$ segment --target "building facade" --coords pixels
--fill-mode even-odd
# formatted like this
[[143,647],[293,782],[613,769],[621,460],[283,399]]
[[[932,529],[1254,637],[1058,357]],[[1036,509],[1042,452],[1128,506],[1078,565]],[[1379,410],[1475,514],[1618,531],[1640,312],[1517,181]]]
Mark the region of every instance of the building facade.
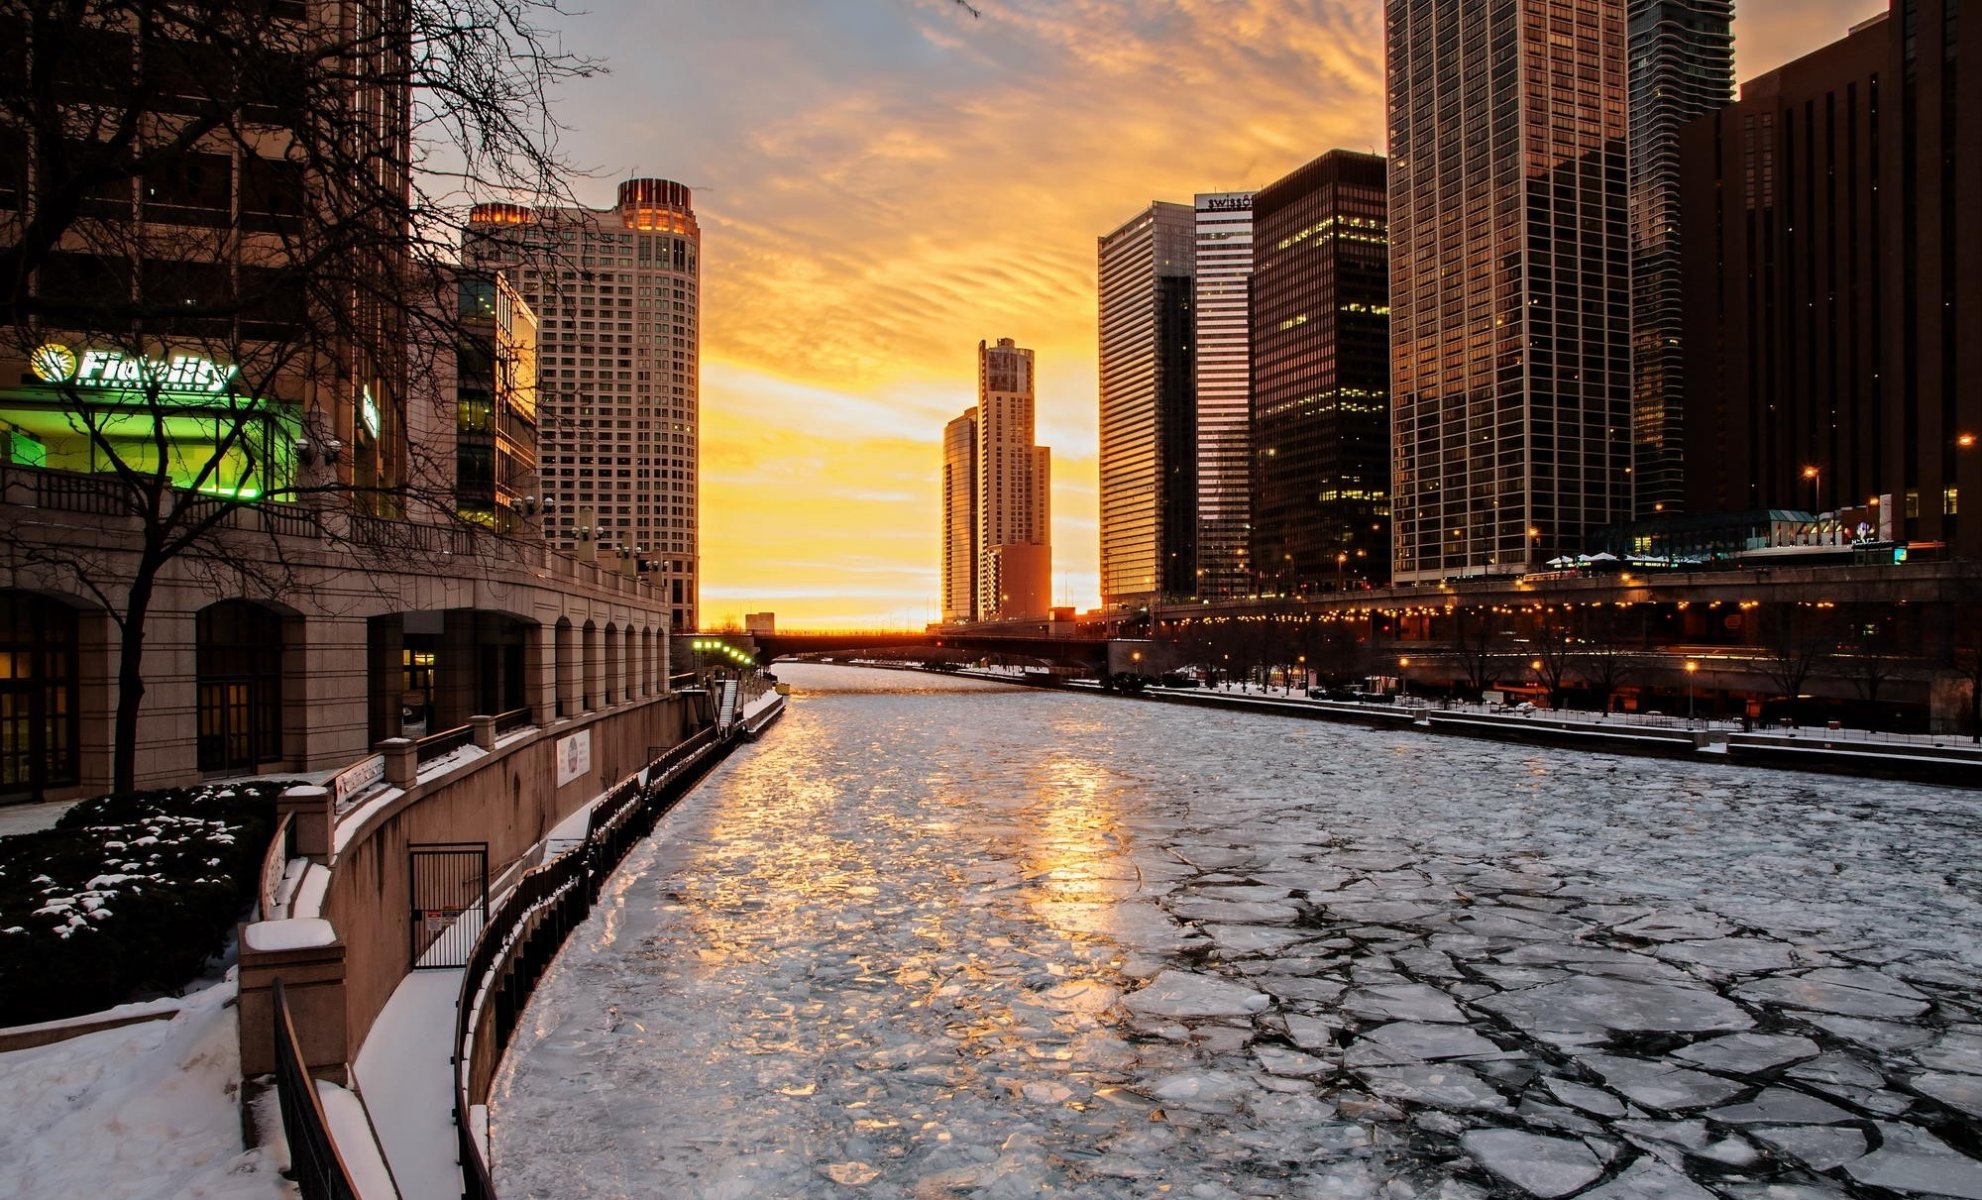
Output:
[[1383,157],[1340,150],[1330,152],[1261,190],[1255,199],[1256,264],[1251,287],[1251,463],[1253,592],[1284,594],[1387,582],[1390,573],[1389,304],[1386,168]]
[[[410,253],[408,35],[379,5],[275,2],[203,9],[200,21],[137,26],[129,13],[25,13],[15,22],[8,103],[0,128],[0,273],[14,281],[0,326],[0,722],[0,801],[56,799],[254,773],[332,772],[365,760],[380,740],[498,714],[546,725],[666,690],[665,617],[638,579],[548,554],[534,538],[497,536],[492,521],[462,520],[461,458],[483,432],[425,405],[415,442],[413,361],[467,370],[491,407],[528,408],[527,307],[461,310],[456,281],[417,270]],[[504,499],[497,456],[527,461],[527,430],[487,429],[492,502]],[[462,361],[462,335],[480,323],[489,337],[486,357]]]
[[1100,589],[1103,606],[1136,606],[1167,596],[1189,596],[1196,592],[1195,555],[1197,512],[1194,318],[1195,215],[1190,205],[1156,202],[1098,241],[1099,309]]
[[1630,411],[1625,24],[1622,0],[1508,0],[1484,6],[1465,0],[1388,0],[1386,23],[1390,164],[1394,577],[1401,584],[1518,572],[1580,543],[1586,531],[1621,519],[1630,512]]
[[1632,400],[1634,512],[1640,517],[1682,510],[1684,503],[1684,381],[1678,139],[1681,126],[1727,104],[1733,96],[1733,0],[1631,0],[1628,9],[1630,198],[1632,273]]
[[464,273],[459,280],[457,299],[461,335],[456,348],[455,439],[455,511],[461,518],[507,535],[534,529],[540,501],[537,456],[537,316],[502,274],[484,278]]
[[945,622],[968,622],[976,619],[979,556],[976,534],[977,489],[977,407],[972,407],[946,425],[943,438],[941,556],[941,619]]
[[983,619],[1039,615],[1045,607],[1030,608],[1032,588],[1014,590],[996,567],[995,557],[1002,548],[1014,546],[1050,547],[1050,465],[1048,449],[1035,445],[1035,368],[1033,351],[1016,346],[1012,338],[1001,338],[993,345],[981,341],[978,348],[978,403],[976,407],[976,537],[979,553],[977,614]]
[[1896,0],[1888,14],[1860,24],[1847,37],[1745,84],[1740,101],[1684,128],[1681,145],[1688,405],[1689,503],[1697,512],[1796,507],[1824,512],[1877,501],[1900,509],[1888,525],[1905,541],[1943,542],[1960,557],[1982,556],[1982,521],[1960,512],[1982,495],[1982,245],[1972,226],[1982,207],[1982,155],[1973,151],[1982,122],[1982,72],[1957,69],[1976,25],[1959,26],[1957,0]]
[[1197,510],[1195,594],[1210,600],[1248,595],[1254,583],[1247,562],[1251,506],[1249,384],[1249,293],[1254,251],[1252,192],[1199,193],[1194,199],[1196,237],[1194,319]]
[[688,187],[662,179],[633,179],[619,185],[616,206],[607,210],[478,205],[472,213],[463,253],[470,266],[506,273],[540,319],[539,439],[545,535],[555,547],[626,558],[652,577],[672,608],[675,630],[696,628],[699,579],[699,228]]

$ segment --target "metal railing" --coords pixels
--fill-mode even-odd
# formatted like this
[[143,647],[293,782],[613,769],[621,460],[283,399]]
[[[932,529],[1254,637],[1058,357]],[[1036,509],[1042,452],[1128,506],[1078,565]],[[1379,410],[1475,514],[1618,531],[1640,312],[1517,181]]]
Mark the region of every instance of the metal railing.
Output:
[[277,1094],[290,1153],[292,1175],[304,1200],[358,1200],[358,1192],[337,1149],[314,1082],[306,1066],[288,1006],[283,982],[278,977],[273,984],[273,1004]]
[[455,1038],[455,1118],[464,1200],[497,1200],[490,1169],[471,1114],[486,1099],[493,1076],[536,985],[572,930],[585,920],[609,876],[634,846],[651,834],[657,822],[735,743],[718,740],[713,729],[705,728],[658,757],[638,775],[622,783],[591,811],[584,841],[525,874],[514,889],[494,906],[468,958],[458,1002]]
[[499,736],[533,724],[533,709],[527,706],[496,714],[494,731]]
[[472,743],[473,739],[473,726],[464,725],[451,729],[435,733],[419,738],[416,742],[416,763],[423,765]]

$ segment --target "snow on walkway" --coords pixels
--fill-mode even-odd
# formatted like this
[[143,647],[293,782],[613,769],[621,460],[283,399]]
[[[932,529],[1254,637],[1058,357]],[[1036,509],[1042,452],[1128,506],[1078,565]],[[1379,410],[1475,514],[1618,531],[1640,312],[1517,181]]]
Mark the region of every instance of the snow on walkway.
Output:
[[461,1189],[453,1121],[453,1069],[451,1064],[456,1002],[463,974],[461,969],[414,971],[401,982],[374,1024],[354,1063],[357,1084],[401,1194],[409,1200],[458,1197]]
[[[127,1026],[48,1045],[0,1055],[0,1195],[15,1200],[158,1200],[270,1200],[297,1195],[266,1151],[244,1149],[238,1095],[238,1037],[231,979],[188,997],[175,1019]],[[271,1093],[265,1115],[277,1122]]]

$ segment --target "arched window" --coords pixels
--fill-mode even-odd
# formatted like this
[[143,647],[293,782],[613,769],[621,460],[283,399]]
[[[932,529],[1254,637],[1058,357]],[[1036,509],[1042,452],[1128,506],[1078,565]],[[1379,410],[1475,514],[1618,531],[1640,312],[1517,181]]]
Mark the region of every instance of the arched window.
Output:
[[261,764],[282,759],[282,620],[278,613],[246,601],[222,601],[199,612],[197,619],[198,724],[198,767],[204,771],[257,769]]
[[0,796],[34,798],[47,788],[78,783],[77,667],[78,629],[75,609],[29,592],[0,591]]

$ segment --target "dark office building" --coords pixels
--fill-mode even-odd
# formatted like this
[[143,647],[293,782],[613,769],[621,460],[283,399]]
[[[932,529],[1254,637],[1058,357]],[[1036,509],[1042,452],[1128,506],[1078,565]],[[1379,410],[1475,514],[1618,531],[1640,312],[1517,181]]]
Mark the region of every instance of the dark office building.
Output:
[[1633,507],[1639,518],[1680,511],[1684,501],[1682,250],[1679,234],[1679,131],[1685,124],[1725,106],[1733,96],[1732,0],[1629,0],[1628,15],[1629,212],[1631,236]]
[[1251,418],[1253,504],[1250,559],[1261,593],[1297,593],[1363,581],[1387,583],[1390,573],[1389,323],[1386,164],[1381,156],[1334,150],[1258,192],[1254,200],[1254,268],[1251,310]]
[[1863,23],[1842,40],[1746,84],[1740,101],[1685,128],[1681,143],[1686,344],[1689,507],[1695,512],[1860,505],[1877,496],[1898,507],[1892,532],[1909,540],[1946,541],[1960,557],[1982,556],[1982,518],[1958,519],[1963,492],[1974,509],[1982,493],[1982,241],[1974,226],[1982,199],[1982,72],[1957,73],[1959,0],[1896,0],[1889,14]]

